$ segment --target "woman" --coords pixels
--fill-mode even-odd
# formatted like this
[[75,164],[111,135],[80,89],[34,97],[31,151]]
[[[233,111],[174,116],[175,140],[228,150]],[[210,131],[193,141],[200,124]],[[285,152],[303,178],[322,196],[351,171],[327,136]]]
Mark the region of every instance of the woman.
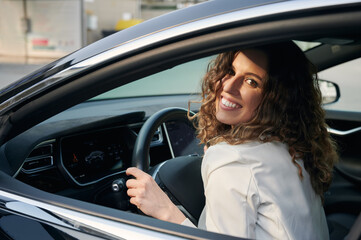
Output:
[[[315,80],[315,69],[299,48],[293,42],[288,42],[220,54],[210,67],[203,81],[202,90],[202,105],[199,112],[196,116],[198,121],[198,138],[209,147],[202,161],[202,177],[204,184],[206,203],[199,220],[198,227],[211,231],[242,237],[262,239],[328,239],[328,231],[322,204],[322,196],[329,186],[332,176],[333,165],[337,159],[336,149],[327,131],[323,111],[321,107],[321,95]],[[159,188],[149,175],[135,168],[129,168],[126,173],[136,178],[127,181],[128,193],[131,203],[136,205],[144,213],[159,219],[191,226],[191,222],[186,218]]]

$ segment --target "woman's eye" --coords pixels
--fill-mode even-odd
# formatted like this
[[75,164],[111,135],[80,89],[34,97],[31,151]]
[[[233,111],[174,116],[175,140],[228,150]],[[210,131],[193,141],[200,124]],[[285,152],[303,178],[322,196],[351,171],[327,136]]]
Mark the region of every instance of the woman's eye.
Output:
[[255,88],[258,87],[258,84],[255,80],[248,78],[247,77],[246,81],[249,85]]

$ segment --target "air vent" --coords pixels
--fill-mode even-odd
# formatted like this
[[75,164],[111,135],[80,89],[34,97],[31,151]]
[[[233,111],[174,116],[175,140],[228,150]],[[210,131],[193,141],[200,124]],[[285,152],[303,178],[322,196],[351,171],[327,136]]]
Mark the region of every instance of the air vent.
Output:
[[36,147],[29,155],[28,158],[32,158],[41,156],[45,156],[52,155],[52,149],[53,145],[51,144],[48,145]]
[[33,150],[26,159],[22,167],[22,171],[29,174],[45,170],[50,168],[53,167],[53,143],[46,142],[48,143],[43,143],[34,148]]

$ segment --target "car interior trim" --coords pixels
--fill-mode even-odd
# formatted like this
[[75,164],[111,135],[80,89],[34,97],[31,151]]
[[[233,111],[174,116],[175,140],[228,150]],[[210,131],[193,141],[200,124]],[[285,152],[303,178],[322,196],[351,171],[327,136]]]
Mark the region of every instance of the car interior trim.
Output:
[[341,111],[343,110],[336,111],[332,109],[327,109],[326,114],[326,118],[333,119],[339,119],[353,121],[358,121],[361,119],[361,115],[359,112],[355,111]]
[[165,123],[162,124],[164,129],[165,134],[168,144],[171,154],[172,158],[175,158],[175,156],[172,145],[170,139],[167,128]]
[[[328,1],[314,0],[316,1],[311,1],[306,4],[297,1],[283,2],[262,6],[262,11],[259,11],[259,7],[255,7],[250,9],[243,9],[225,13],[204,19],[197,20],[193,22],[187,22],[183,24],[166,29],[161,30],[138,38],[132,41],[126,42],[114,48],[89,58],[70,67],[48,78],[17,94],[0,104],[0,114],[2,114],[11,108],[54,85],[62,82],[69,77],[75,74],[78,74],[103,62],[129,54],[135,50],[140,51],[139,50],[156,43],[163,42],[186,35],[205,30],[214,28],[231,23],[239,21],[243,21],[276,14],[289,13],[296,11],[307,9],[310,9],[341,4],[339,1],[332,0]],[[355,0],[348,0],[342,3],[344,5],[358,2]]]
[[41,160],[48,160],[49,164],[44,165],[44,166],[33,168],[31,170],[25,169],[23,164],[21,171],[27,174],[29,174],[34,173],[46,170],[51,168],[54,167],[53,156],[44,156],[42,157],[34,158],[30,159],[26,159],[24,162],[24,164],[35,164],[32,162],[35,162]]
[[361,131],[361,127],[358,127],[356,128],[344,131],[331,128],[328,128],[328,131],[332,134],[340,136],[343,136],[351,134],[358,132],[360,132]]
[[[38,172],[49,169],[54,167],[53,156],[53,150],[54,146],[53,145],[56,141],[55,139],[51,139],[43,142],[37,145],[25,160],[24,163],[21,167],[21,171],[27,174],[35,173]],[[46,148],[49,147],[51,151],[47,152],[41,151],[36,155],[34,157],[34,152],[39,149],[42,148]],[[46,161],[49,159],[51,161]]]

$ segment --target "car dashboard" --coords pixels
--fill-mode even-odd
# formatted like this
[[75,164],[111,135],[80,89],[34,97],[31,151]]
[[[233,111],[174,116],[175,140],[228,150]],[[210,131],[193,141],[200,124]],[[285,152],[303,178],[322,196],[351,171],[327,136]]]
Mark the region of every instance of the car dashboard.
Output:
[[[111,182],[131,166],[133,148],[137,135],[148,115],[167,106],[161,104],[156,108],[148,108],[137,99],[131,100],[107,100],[82,103],[36,126],[11,140],[1,150],[1,154],[18,162],[19,168],[14,177],[23,182],[42,190],[53,193],[90,202],[96,202],[97,195],[105,186],[109,187]],[[150,147],[150,166],[152,167],[171,158],[184,155],[201,155],[203,150],[196,139],[193,126],[183,120],[172,120],[161,125],[154,134]],[[153,107],[155,98],[161,101],[167,99],[167,104],[183,107],[187,104],[186,96],[151,97]],[[124,102],[127,102],[127,108],[122,107]],[[21,142],[22,148],[15,147]]]

